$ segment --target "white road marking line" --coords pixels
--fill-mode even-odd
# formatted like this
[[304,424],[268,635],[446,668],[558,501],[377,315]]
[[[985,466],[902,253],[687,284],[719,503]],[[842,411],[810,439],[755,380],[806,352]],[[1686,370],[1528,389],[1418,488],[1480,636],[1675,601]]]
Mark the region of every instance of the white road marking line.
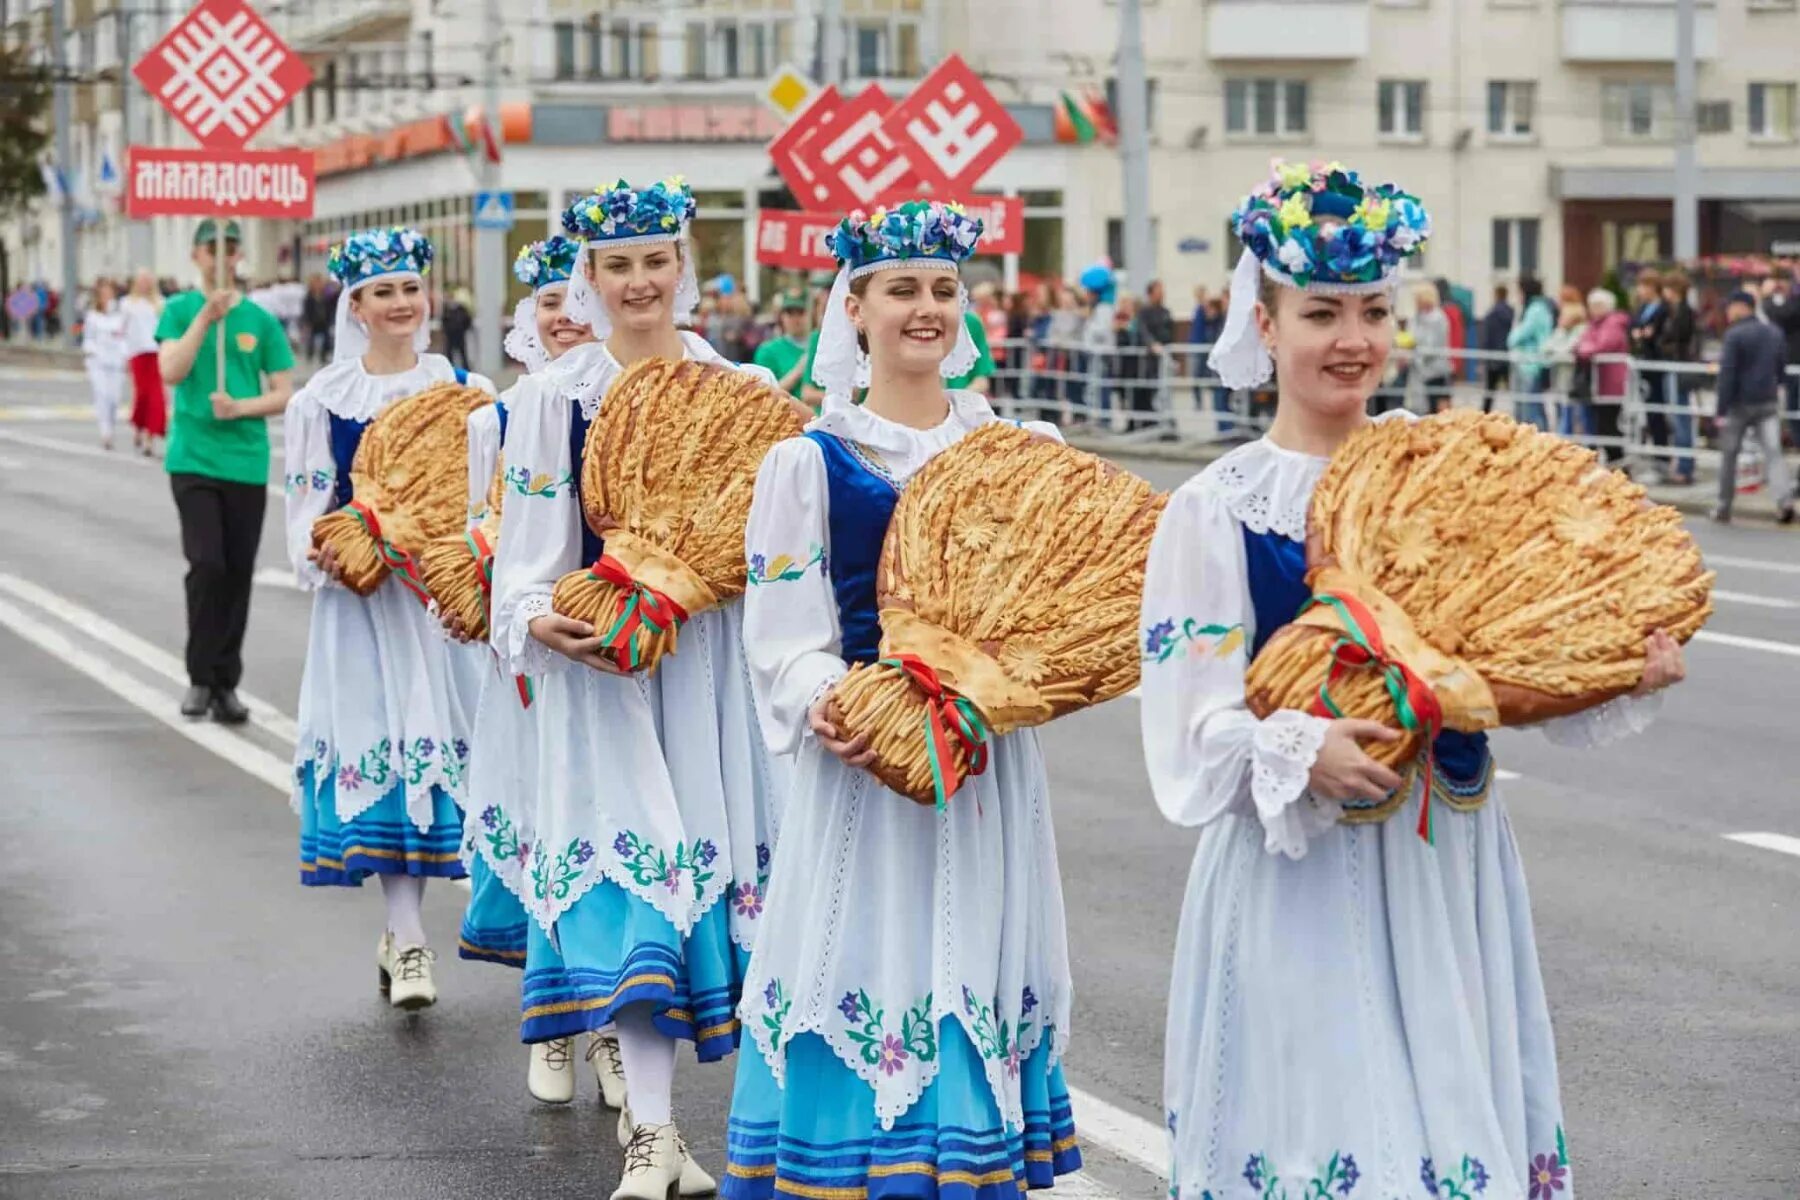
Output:
[[1168,1157],[1167,1135],[1162,1127],[1135,1114],[1112,1105],[1087,1092],[1070,1086],[1069,1091],[1078,1136],[1127,1160],[1161,1179],[1167,1179]]
[[[78,456],[102,459],[111,462],[127,462],[143,467],[163,468],[163,460],[120,450],[109,452],[98,447],[9,430],[0,430],[0,441],[8,442]],[[271,485],[265,489],[273,497],[286,499],[282,488]]]
[[1755,847],[1800,857],[1800,837],[1767,832],[1747,832],[1721,835],[1727,840]]
[[85,418],[92,419],[93,414],[90,406],[74,404],[11,404],[0,407],[0,421],[49,422],[68,422]]
[[1800,608],[1800,602],[1783,598],[1767,597],[1715,588],[1710,592],[1714,599],[1748,606],[1781,609],[1793,609]]
[[[181,688],[189,685],[185,665],[174,656],[67,597],[12,574],[0,572],[0,591],[30,604],[65,623],[85,637],[95,639]],[[240,691],[239,696],[251,713],[251,722],[286,746],[293,746],[297,738],[297,726],[293,719],[265,700]]]
[[1800,658],[1800,644],[1782,642],[1705,630],[1701,630],[1694,634],[1694,641],[1730,646],[1784,656]]
[[1717,565],[1738,567],[1775,573],[1800,575],[1800,564],[1757,559],[1738,556],[1716,554],[1703,551],[1704,562],[1709,566]]
[[1118,1194],[1100,1184],[1084,1173],[1079,1172],[1074,1174],[1061,1176],[1056,1179],[1054,1186],[1055,1193],[1060,1197],[1074,1197],[1078,1200],[1119,1200]]
[[0,599],[0,623],[27,642],[45,651],[179,734],[286,795],[292,787],[292,765],[210,721],[191,721],[179,715],[167,694],[123,672],[97,654],[75,644],[63,631]]
[[260,568],[253,574],[253,584],[274,587],[297,591],[302,590],[292,570],[285,568]]

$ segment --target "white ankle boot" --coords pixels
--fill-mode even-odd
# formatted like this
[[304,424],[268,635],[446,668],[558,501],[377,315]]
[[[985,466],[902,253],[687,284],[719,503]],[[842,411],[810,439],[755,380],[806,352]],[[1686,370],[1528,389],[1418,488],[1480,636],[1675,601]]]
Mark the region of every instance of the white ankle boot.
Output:
[[411,1011],[434,1005],[438,997],[431,968],[436,954],[423,945],[398,946],[392,933],[384,932],[378,946],[378,980],[380,989],[393,1007]]
[[[682,1155],[677,1191],[678,1196],[685,1198],[710,1196],[716,1194],[717,1186],[715,1179],[695,1162],[685,1144],[685,1140],[678,1137]],[[621,1107],[617,1135],[621,1148],[628,1150],[637,1128],[633,1123],[628,1107]]]
[[551,1041],[531,1044],[527,1083],[529,1093],[538,1101],[549,1104],[567,1104],[573,1100],[575,1087],[575,1072],[573,1066],[573,1039],[559,1038]]
[[637,1126],[633,1131],[625,1149],[623,1174],[620,1185],[612,1194],[611,1200],[675,1200],[680,1195],[679,1186],[685,1150],[676,1127],[671,1124]]
[[621,1056],[616,1034],[606,1032],[591,1035],[585,1055],[598,1084],[602,1103],[609,1108],[622,1110],[626,1103],[626,1089]]

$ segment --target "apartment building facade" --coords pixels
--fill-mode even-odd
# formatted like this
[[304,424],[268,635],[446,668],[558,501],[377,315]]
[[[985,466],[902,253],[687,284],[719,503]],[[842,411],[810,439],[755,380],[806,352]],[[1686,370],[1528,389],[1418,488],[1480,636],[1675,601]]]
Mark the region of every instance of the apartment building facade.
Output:
[[[1231,267],[1230,208],[1275,157],[1341,159],[1415,190],[1433,211],[1437,231],[1419,271],[1478,288],[1529,273],[1589,286],[1612,269],[1671,255],[1675,10],[1670,0],[1145,0],[1155,267],[1178,298],[1194,285],[1221,286]],[[703,272],[736,274],[756,294],[773,282],[753,261],[756,213],[793,204],[762,151],[776,124],[760,98],[766,79],[785,61],[820,72],[822,0],[502,0],[498,44],[485,37],[482,0],[267,0],[261,11],[311,62],[316,82],[258,141],[315,148],[320,169],[317,217],[308,223],[258,225],[250,251],[254,275],[311,274],[331,241],[349,229],[395,220],[416,223],[439,240],[444,283],[472,280],[470,218],[477,177],[474,160],[448,142],[440,117],[479,103],[487,69],[497,69],[507,137],[500,174],[518,207],[513,243],[545,235],[567,198],[602,180],[685,173],[703,201],[696,234]],[[1110,0],[839,0],[843,79],[902,91],[946,52],[962,53],[1019,119],[1028,139],[989,175],[987,188],[1025,199],[1026,252],[979,268],[1004,281],[1070,276],[1121,243],[1122,191],[1115,148],[1055,141],[1053,111],[1064,90],[1113,90],[1117,5]],[[1800,146],[1795,139],[1800,19],[1795,0],[1710,0],[1697,11],[1701,252],[1787,253],[1800,238]],[[107,160],[122,170],[125,121],[118,63],[152,43],[175,14],[149,0],[64,0],[77,77],[74,180],[83,277],[128,261],[125,224],[96,183]],[[0,228],[13,259],[55,276],[56,215],[41,208]],[[31,45],[46,44],[48,0],[0,0],[0,30]],[[180,222],[158,221],[150,253],[159,272],[179,275],[187,254]],[[178,145],[181,133],[139,93],[138,137]]]

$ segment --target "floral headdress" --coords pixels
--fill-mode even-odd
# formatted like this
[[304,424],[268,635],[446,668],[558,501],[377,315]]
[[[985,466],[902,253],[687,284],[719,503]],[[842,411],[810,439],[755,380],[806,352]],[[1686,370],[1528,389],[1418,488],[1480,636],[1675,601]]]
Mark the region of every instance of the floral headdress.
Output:
[[1229,312],[1208,362],[1227,388],[1255,387],[1268,380],[1273,367],[1252,320],[1261,275],[1303,291],[1354,295],[1388,290],[1393,286],[1401,264],[1419,251],[1431,233],[1430,219],[1420,200],[1392,184],[1366,185],[1356,173],[1339,163],[1304,165],[1274,161],[1270,178],[1249,194],[1233,213],[1232,226],[1246,248],[1232,279]]
[[391,228],[369,230],[352,234],[343,242],[332,247],[328,257],[328,272],[348,290],[384,275],[407,274],[422,276],[428,272],[434,257],[433,247],[425,235],[409,227],[395,226]]
[[[823,410],[849,406],[854,390],[869,384],[869,360],[859,344],[845,305],[852,280],[889,267],[956,271],[976,249],[984,224],[955,204],[916,200],[870,214],[855,210],[828,237],[827,246],[840,267],[824,313],[812,374],[813,381],[827,393]],[[959,321],[955,344],[940,366],[940,374],[947,379],[967,374],[978,356],[966,321]],[[967,312],[967,292],[962,290],[961,308]]]
[[622,179],[599,188],[571,204],[561,217],[565,232],[590,244],[605,243],[617,244],[626,239],[649,241],[679,239],[698,209],[691,189],[681,176],[672,176],[639,191]]
[[533,290],[515,305],[512,324],[503,341],[503,349],[508,356],[523,365],[528,373],[534,374],[551,361],[551,356],[539,337],[537,323],[538,295],[547,288],[569,284],[581,251],[581,243],[561,235],[555,235],[543,241],[533,242],[522,247],[513,264],[514,277]]
[[[686,243],[686,230],[698,211],[695,197],[683,177],[675,175],[638,190],[622,179],[602,186],[571,204],[560,218],[565,232],[588,249],[672,242],[682,246],[682,269],[672,306],[677,324],[688,323],[700,300],[694,257]],[[566,308],[570,316],[590,326],[598,339],[605,340],[611,333],[611,318],[582,270],[573,270]]]
[[580,243],[561,235],[554,235],[543,241],[533,242],[522,247],[513,264],[513,274],[518,281],[535,290],[569,281],[582,248]]
[[[364,285],[382,277],[409,276],[420,280],[428,273],[435,254],[429,240],[421,232],[403,225],[354,233],[329,250],[327,272],[343,285],[336,304],[333,363],[361,358],[369,348],[368,332],[350,310],[351,295]],[[414,352],[423,353],[429,344],[429,309],[414,335]]]

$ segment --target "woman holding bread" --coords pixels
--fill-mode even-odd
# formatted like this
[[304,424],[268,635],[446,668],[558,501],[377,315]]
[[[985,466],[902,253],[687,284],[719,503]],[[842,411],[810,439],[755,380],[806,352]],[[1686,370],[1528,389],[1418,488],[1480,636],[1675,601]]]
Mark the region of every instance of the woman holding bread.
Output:
[[[1393,302],[1400,266],[1429,236],[1429,220],[1418,200],[1390,185],[1368,186],[1346,168],[1277,165],[1273,177],[1249,196],[1233,218],[1247,249],[1232,284],[1230,315],[1209,360],[1229,388],[1257,387],[1275,370],[1280,398],[1269,434],[1210,465],[1170,498],[1150,552],[1143,602],[1142,718],[1149,776],[1165,817],[1201,831],[1182,914],[1167,1022],[1165,1088],[1175,1200],[1273,1195],[1569,1199],[1572,1190],[1551,1030],[1518,851],[1498,796],[1485,734],[1440,733],[1424,761],[1397,774],[1365,750],[1402,736],[1381,723],[1278,709],[1259,719],[1245,705],[1245,673],[1270,636],[1307,602],[1307,505],[1333,451],[1366,423],[1365,402],[1381,380],[1394,329]],[[1643,728],[1651,706],[1629,697],[1554,724],[1563,739],[1587,743]],[[1644,694],[1681,677],[1680,650],[1660,633],[1650,639]]]
[[329,543],[315,548],[314,522],[329,512],[357,505],[350,471],[365,430],[392,402],[441,384],[471,384],[492,392],[487,380],[465,376],[440,356],[425,353],[428,309],[425,281],[434,254],[429,240],[413,229],[397,228],[355,234],[331,251],[329,269],[341,283],[334,359],[292,399],[285,416],[285,496],[289,555],[302,587],[315,593],[299,707],[294,803],[301,822],[301,883],[311,886],[359,886],[369,874],[381,878],[388,918],[377,949],[380,984],[394,1008],[417,1009],[436,1003],[436,986],[420,908],[427,878],[463,876],[458,850],[467,759],[466,720],[453,687],[447,641],[421,602],[398,577],[390,576],[364,597],[342,585],[343,567]]
[[613,384],[627,367],[653,357],[729,366],[699,336],[678,329],[700,298],[686,232],[696,207],[686,183],[672,178],[639,190],[622,181],[578,199],[563,216],[564,230],[584,246],[564,304],[571,320],[590,325],[597,340],[570,348],[509,393],[502,518],[494,568],[492,640],[508,673],[531,677],[536,687],[535,796],[514,812],[512,792],[500,795],[501,818],[529,832],[518,846],[522,900],[533,921],[527,931],[522,1034],[531,1043],[616,1027],[628,1103],[619,1123],[627,1161],[615,1200],[662,1200],[672,1186],[683,1195],[708,1194],[716,1185],[687,1153],[670,1112],[676,1038],[692,1039],[703,1062],[731,1053],[739,1034],[734,1013],[743,966],[761,914],[760,875],[773,841],[771,767],[755,735],[734,606],[699,613],[681,625],[679,652],[663,658],[655,674],[626,674],[596,626],[552,611],[552,595],[559,578],[598,564],[605,547],[583,517],[581,477],[586,436]]
[[[842,735],[832,689],[854,664],[876,662],[881,632],[876,603],[875,568],[900,489],[934,456],[995,417],[984,396],[944,388],[974,361],[958,268],[975,247],[982,225],[954,206],[916,201],[872,217],[856,212],[838,227],[831,244],[841,268],[825,313],[813,378],[825,391],[823,415],[764,459],[746,536],[750,570],[745,636],[768,746],[796,759],[764,921],[739,1010],[755,1050],[741,1055],[730,1120],[726,1197],[893,1195],[992,1199],[1046,1186],[1081,1163],[1059,1062],[1069,1033],[1070,986],[1061,893],[1042,757],[1030,730],[993,738],[985,772],[968,776],[939,812],[886,789],[870,772],[867,740]],[[864,405],[850,403],[857,387],[868,388]]]
[[[520,896],[529,884],[520,866],[519,845],[530,840],[527,826],[515,826],[506,813],[528,814],[534,801],[535,714],[531,681],[497,670],[484,625],[470,630],[453,607],[441,611],[447,631],[461,643],[480,639],[471,652],[478,669],[458,682],[466,709],[474,714],[463,856],[472,884],[459,939],[459,957],[523,969],[526,960],[529,920]],[[533,375],[574,347],[594,342],[592,329],[570,318],[566,305],[569,279],[581,250],[579,242],[557,235],[523,246],[514,263],[515,278],[532,290],[515,307],[513,324],[505,340],[506,353]],[[516,387],[468,417],[469,481],[469,532],[451,551],[474,554],[477,567],[491,576],[498,512],[487,511],[501,484],[501,448]],[[528,1092],[541,1103],[571,1103],[575,1088],[574,1039],[566,1037],[530,1043],[527,1079]],[[585,1056],[595,1074],[603,1103],[615,1110],[624,1106],[624,1083],[616,1038],[609,1034],[590,1037]]]

